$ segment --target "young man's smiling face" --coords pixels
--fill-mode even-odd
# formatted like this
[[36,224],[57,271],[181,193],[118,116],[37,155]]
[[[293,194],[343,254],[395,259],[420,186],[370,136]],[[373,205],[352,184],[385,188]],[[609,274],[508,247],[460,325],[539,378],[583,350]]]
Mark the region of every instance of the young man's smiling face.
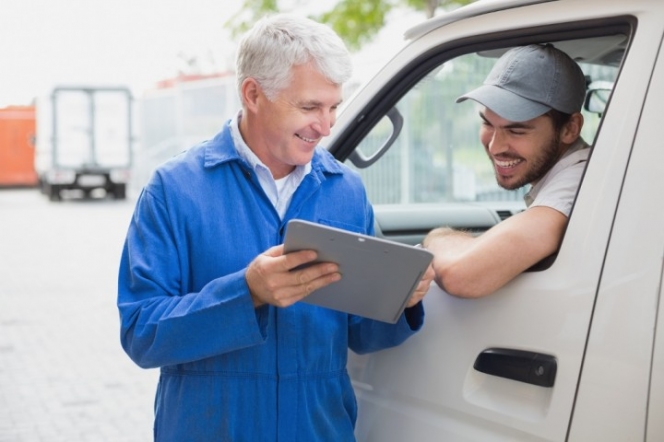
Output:
[[480,130],[480,140],[493,164],[497,181],[500,186],[509,190],[517,189],[527,184],[533,184],[543,177],[555,164],[566,150],[567,146],[561,142],[560,134],[555,129],[552,119],[546,114],[524,122],[512,122],[501,117],[486,107],[479,112],[483,123]]
[[277,94],[271,102],[258,85],[255,102],[247,109],[253,115],[251,129],[243,134],[248,145],[271,171],[276,180],[292,172],[295,166],[303,165],[309,162],[320,139],[328,135],[336,119],[336,111],[342,100],[342,86],[331,82],[315,68],[312,63],[294,66],[291,71],[291,79],[288,86]]

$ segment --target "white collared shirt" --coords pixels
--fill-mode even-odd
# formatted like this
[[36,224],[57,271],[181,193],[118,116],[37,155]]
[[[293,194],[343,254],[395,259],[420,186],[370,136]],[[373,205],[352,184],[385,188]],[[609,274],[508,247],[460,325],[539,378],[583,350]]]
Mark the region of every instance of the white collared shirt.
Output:
[[235,147],[239,155],[249,163],[255,172],[262,188],[275,208],[281,219],[283,219],[293,195],[304,178],[311,170],[311,162],[301,166],[296,166],[292,172],[279,180],[275,180],[269,168],[262,162],[245,142],[240,132],[239,125],[242,115],[241,109],[230,123],[230,127],[231,133]]

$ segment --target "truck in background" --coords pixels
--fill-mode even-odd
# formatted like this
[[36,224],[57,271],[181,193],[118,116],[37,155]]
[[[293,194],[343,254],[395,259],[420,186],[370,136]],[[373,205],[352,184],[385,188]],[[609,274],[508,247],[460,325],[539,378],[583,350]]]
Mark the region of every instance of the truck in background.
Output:
[[137,100],[137,122],[140,139],[135,157],[132,179],[132,186],[136,191],[146,184],[155,168],[172,157],[193,146],[216,135],[221,129],[227,119],[240,109],[240,103],[237,91],[236,78],[232,71],[206,74],[189,74],[163,80],[157,83],[154,88],[145,90]]
[[8,106],[0,110],[0,187],[34,187],[38,185],[38,180],[34,164],[35,150],[34,143],[36,127],[34,106]]
[[46,96],[38,98],[36,103],[37,121],[35,168],[38,175],[41,192],[49,197],[50,201],[61,201],[64,191],[76,191],[84,197],[97,196],[101,191],[103,196],[111,196],[116,199],[125,199],[131,172],[134,140],[132,116],[133,98],[129,88],[122,86],[56,86]]

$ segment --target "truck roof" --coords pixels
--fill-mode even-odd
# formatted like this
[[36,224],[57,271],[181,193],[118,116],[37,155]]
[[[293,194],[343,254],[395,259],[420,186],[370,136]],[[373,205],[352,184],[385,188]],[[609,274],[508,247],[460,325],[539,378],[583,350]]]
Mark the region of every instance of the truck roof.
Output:
[[477,16],[493,12],[515,8],[527,5],[551,2],[556,0],[480,0],[476,2],[432,18],[410,28],[403,34],[406,40],[414,39],[442,26],[471,17]]

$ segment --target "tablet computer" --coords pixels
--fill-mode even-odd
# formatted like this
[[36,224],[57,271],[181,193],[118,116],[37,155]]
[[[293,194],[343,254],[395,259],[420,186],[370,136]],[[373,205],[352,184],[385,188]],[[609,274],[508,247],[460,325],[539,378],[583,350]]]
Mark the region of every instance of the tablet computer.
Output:
[[433,255],[427,250],[391,241],[302,220],[292,220],[288,222],[285,240],[285,253],[306,249],[315,250],[318,254],[316,262],[333,262],[338,264],[342,278],[338,281],[315,291],[301,301],[307,303],[390,323],[396,323],[403,312],[406,304],[433,259]]

